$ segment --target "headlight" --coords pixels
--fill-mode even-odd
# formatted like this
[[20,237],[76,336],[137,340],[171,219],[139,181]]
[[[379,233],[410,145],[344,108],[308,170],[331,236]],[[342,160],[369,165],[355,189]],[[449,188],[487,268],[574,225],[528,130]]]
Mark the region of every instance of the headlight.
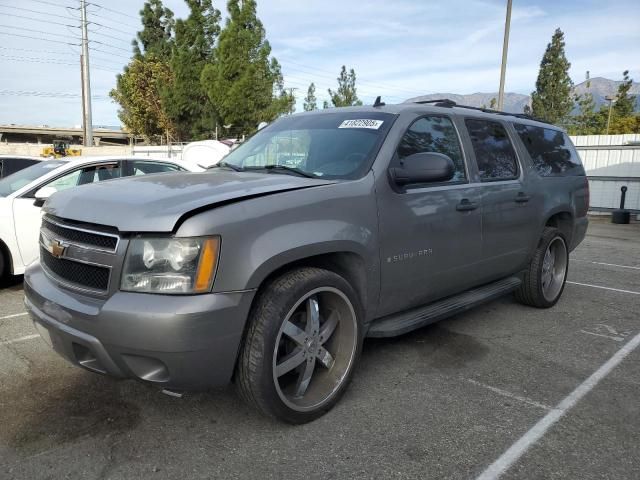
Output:
[[157,238],[141,236],[132,239],[128,247],[121,280],[121,290],[150,293],[182,294],[205,293],[211,290],[216,270],[220,244],[220,237],[187,238]]

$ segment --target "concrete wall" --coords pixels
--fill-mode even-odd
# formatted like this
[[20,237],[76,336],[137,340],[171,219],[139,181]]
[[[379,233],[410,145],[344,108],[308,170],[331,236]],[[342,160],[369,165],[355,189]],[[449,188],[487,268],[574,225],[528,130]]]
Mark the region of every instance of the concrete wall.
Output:
[[[40,156],[43,148],[50,145],[46,144],[27,143],[0,143],[0,154],[24,155],[31,156]],[[81,148],[83,156],[124,155],[131,155],[131,146],[110,146],[88,147],[73,145],[73,148]]]
[[600,135],[578,136],[571,137],[582,159],[590,184],[590,202],[592,207],[602,209],[614,209],[619,207],[622,186],[627,186],[625,208],[640,212],[640,134],[629,134],[627,135]]

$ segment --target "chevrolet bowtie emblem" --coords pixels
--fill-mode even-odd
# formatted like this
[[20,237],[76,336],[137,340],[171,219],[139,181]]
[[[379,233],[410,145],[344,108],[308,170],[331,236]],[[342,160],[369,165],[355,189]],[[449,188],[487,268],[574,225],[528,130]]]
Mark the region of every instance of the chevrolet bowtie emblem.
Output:
[[60,242],[58,241],[52,241],[50,244],[50,252],[53,256],[57,258],[61,258],[63,256],[66,247]]
[[52,239],[43,234],[42,235],[42,245],[50,254],[56,258],[60,258],[64,255],[67,245],[60,241]]

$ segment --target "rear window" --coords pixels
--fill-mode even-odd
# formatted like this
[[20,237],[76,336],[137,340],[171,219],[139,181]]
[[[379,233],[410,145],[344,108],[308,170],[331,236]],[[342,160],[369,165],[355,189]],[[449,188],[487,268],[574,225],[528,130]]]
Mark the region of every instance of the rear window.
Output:
[[532,160],[534,168],[540,176],[565,176],[586,175],[580,159],[572,143],[564,132],[553,129],[521,124],[514,124],[514,127]]

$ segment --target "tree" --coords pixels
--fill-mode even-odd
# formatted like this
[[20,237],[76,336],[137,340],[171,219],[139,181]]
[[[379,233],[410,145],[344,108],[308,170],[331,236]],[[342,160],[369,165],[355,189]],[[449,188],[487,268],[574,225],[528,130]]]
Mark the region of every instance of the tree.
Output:
[[635,96],[629,94],[633,81],[629,76],[629,71],[625,70],[623,73],[623,80],[618,89],[615,102],[613,106],[613,110],[617,118],[618,117],[623,117],[632,116],[635,104]]
[[489,108],[490,109],[495,109],[497,105],[497,99],[494,97],[492,97],[490,101]]
[[118,116],[128,130],[135,135],[143,136],[148,142],[158,141],[162,136],[173,136],[174,128],[170,120],[167,116],[159,94],[161,88],[171,88],[173,81],[172,73],[167,63],[151,56],[147,58],[136,58],[131,61],[122,75],[118,75],[116,88],[110,91],[110,95],[120,106]]
[[143,29],[137,33],[137,40],[133,41],[134,57],[116,79],[116,87],[110,91],[111,98],[120,106],[118,116],[128,130],[137,135],[141,135],[148,141],[155,141],[164,136],[174,134],[174,126],[166,114],[165,106],[161,97],[161,91],[172,86],[173,78],[168,62],[173,42],[172,36],[174,27],[173,12],[169,9],[163,7],[161,0],[148,0],[140,12]]
[[570,64],[565,55],[564,49],[565,45],[563,32],[557,28],[548,45],[542,59],[536,83],[536,89],[532,94],[532,112],[535,117],[557,124],[564,121],[573,108],[573,99],[571,95],[573,84],[568,73]]
[[313,82],[308,87],[307,95],[304,100],[304,111],[312,111],[318,109],[317,103],[317,99],[315,93],[316,88]]
[[175,25],[175,40],[171,55],[170,64],[174,77],[173,86],[163,89],[162,96],[169,117],[175,126],[177,139],[182,141],[209,137],[215,129],[217,114],[200,80],[204,67],[214,61],[214,46],[220,32],[220,11],[213,7],[211,0],[185,0],[191,11],[186,20],[178,19]]
[[148,0],[140,11],[141,21],[144,28],[137,33],[137,38],[132,41],[135,58],[139,59],[145,56],[153,55],[157,59],[166,60],[170,57],[173,39],[172,37],[175,24],[172,11],[168,8],[164,7],[161,0]]
[[599,134],[603,127],[602,116],[596,110],[595,101],[593,95],[589,90],[592,87],[588,70],[586,73],[586,86],[587,92],[581,95],[577,94],[573,97],[578,108],[578,112],[572,119],[571,125],[569,127],[569,132],[574,135],[590,135]]
[[236,132],[249,133],[254,132],[260,122],[273,120],[282,114],[292,110],[295,100],[293,94],[284,90],[280,65],[274,57],[270,59],[271,47],[266,39],[265,29],[257,16],[255,0],[229,0],[227,5],[229,14],[225,26],[221,31],[218,44],[215,50],[215,62],[207,64],[201,75],[201,84],[215,108],[223,124],[232,124]]
[[337,78],[338,84],[338,89],[335,91],[328,89],[329,96],[334,107],[342,107],[347,106],[362,105],[362,101],[357,97],[356,80],[356,75],[354,70],[352,69],[347,73],[346,67],[343,64],[339,77]]

